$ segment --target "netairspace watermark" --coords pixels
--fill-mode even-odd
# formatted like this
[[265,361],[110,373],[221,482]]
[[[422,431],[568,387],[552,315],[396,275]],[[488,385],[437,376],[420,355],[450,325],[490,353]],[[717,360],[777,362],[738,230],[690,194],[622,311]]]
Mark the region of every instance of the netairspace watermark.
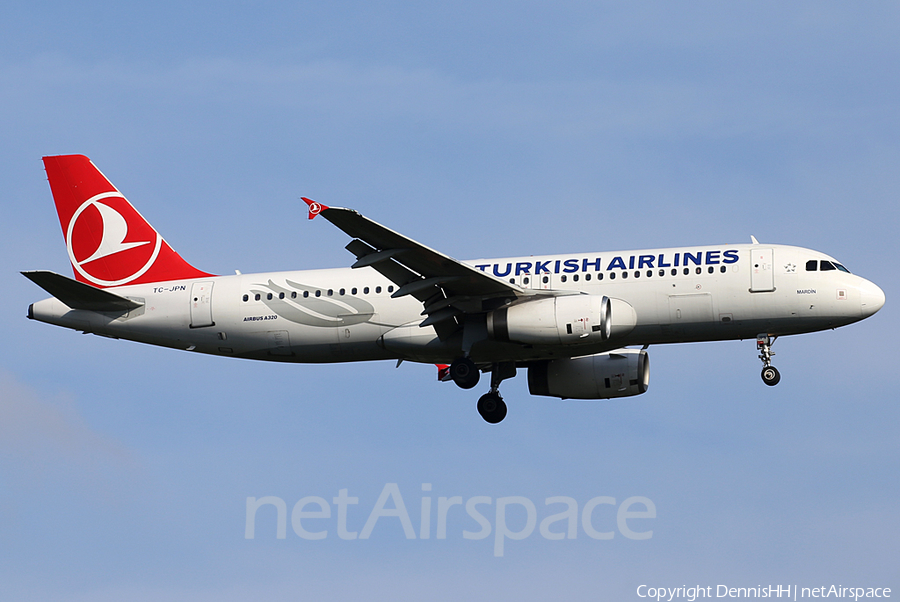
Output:
[[642,584],[636,588],[638,597],[670,602],[679,598],[691,602],[701,598],[781,598],[791,600],[806,598],[837,598],[858,600],[868,598],[891,598],[891,589],[882,587],[847,587],[840,585],[824,585],[817,587],[802,587],[795,585],[758,585],[754,587],[731,587],[727,585],[705,586],[683,586],[675,588],[649,586]]
[[[359,505],[359,498],[348,494],[348,489],[341,489],[331,502],[320,496],[305,496],[295,503],[290,514],[290,524],[295,534],[305,540],[325,540],[330,534],[332,525],[341,540],[369,539],[381,519],[381,530],[401,529],[406,539],[431,539],[433,517],[435,540],[448,539],[448,523],[457,524],[460,518],[479,530],[455,529],[450,533],[468,540],[482,540],[494,535],[494,556],[503,557],[507,540],[523,540],[531,536],[537,528],[542,537],[549,540],[577,539],[579,523],[584,534],[594,540],[613,540],[617,532],[630,540],[650,540],[653,534],[647,527],[646,519],[656,519],[656,506],[650,499],[640,496],[627,497],[620,504],[614,497],[602,496],[591,498],[580,507],[576,499],[565,496],[545,497],[541,511],[541,520],[538,526],[538,505],[528,498],[521,496],[498,497],[476,496],[463,500],[462,496],[440,496],[422,495],[419,506],[419,528],[416,532],[397,483],[386,483],[360,531],[348,531],[348,520],[352,511],[359,520],[361,514],[350,507]],[[257,515],[261,508],[272,506],[276,509],[275,538],[287,538],[288,506],[281,497],[267,496],[259,498],[249,496],[246,501],[245,539],[255,539]],[[432,484],[423,483],[422,492],[432,492]],[[603,506],[615,507],[615,522],[611,520],[612,507],[603,512]],[[269,523],[266,519],[266,532],[271,533]],[[271,516],[271,510],[263,512],[266,517]]]

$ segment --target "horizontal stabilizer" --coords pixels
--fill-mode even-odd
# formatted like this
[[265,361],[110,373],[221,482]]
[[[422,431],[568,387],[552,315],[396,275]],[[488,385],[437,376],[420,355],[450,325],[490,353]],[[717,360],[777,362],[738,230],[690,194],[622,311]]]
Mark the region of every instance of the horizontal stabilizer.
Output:
[[29,271],[22,274],[57,299],[72,309],[102,312],[124,312],[141,307],[141,303],[119,296],[108,291],[91,286],[49,271]]

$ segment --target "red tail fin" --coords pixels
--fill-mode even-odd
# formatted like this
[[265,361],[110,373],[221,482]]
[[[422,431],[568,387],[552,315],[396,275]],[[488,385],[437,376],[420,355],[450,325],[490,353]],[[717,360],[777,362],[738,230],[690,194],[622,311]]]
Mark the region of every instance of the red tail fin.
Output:
[[57,209],[70,260],[77,280],[101,288],[125,285],[205,277],[210,275],[194,268],[178,255],[93,164],[87,157],[80,155],[43,157],[51,189]]

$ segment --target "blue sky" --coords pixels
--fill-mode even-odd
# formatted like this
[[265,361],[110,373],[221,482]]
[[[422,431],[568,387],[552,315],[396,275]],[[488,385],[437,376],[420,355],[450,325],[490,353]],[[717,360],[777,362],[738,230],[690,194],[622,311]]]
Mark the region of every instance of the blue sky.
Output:
[[[898,246],[900,9],[892,3],[570,3],[484,2],[434,6],[417,3],[109,3],[6,2],[0,14],[0,164],[5,219],[1,220],[0,391],[0,581],[11,600],[240,600],[252,597],[421,599],[498,598],[636,599],[636,586],[797,584],[896,588],[900,536],[895,351]],[[71,273],[40,156],[69,153],[88,154],[183,256],[202,269],[221,274],[350,265],[345,236],[325,222],[308,222],[300,196],[353,208],[452,256],[467,258],[742,242],[750,238],[823,250],[884,288],[888,304],[875,318],[835,331],[778,340],[774,350],[784,380],[773,390],[762,385],[753,341],[653,347],[650,391],[633,399],[582,404],[528,396],[524,376],[503,384],[510,416],[496,428],[483,423],[473,408],[478,394],[435,381],[434,367],[390,363],[314,366],[231,361],[87,336],[25,320],[26,307],[44,294],[17,272],[31,268]],[[342,488],[361,501],[350,509],[349,526],[359,532],[387,483],[396,483],[417,530],[421,497],[527,497],[547,517],[546,498],[646,497],[657,507],[650,540],[578,538],[551,542],[536,532],[493,556],[494,539],[464,539],[478,525],[463,513],[450,515],[447,539],[406,540],[398,518],[382,518],[368,540],[341,541],[333,519],[310,523],[329,529],[325,540],[276,539],[274,512],[258,514],[256,539],[244,538],[246,498],[278,496],[290,507],[308,495],[332,500]],[[615,508],[598,506],[596,525],[615,528]],[[525,524],[521,506],[509,512],[511,529]]]

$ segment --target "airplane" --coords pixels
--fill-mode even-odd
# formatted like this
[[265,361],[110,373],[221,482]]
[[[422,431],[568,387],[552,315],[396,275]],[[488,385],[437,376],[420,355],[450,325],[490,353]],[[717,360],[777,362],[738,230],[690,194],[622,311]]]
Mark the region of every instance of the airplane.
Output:
[[53,297],[29,305],[27,318],[88,333],[207,354],[268,361],[315,363],[391,360],[437,364],[438,378],[468,390],[477,386],[482,373],[490,375],[490,390],[478,399],[477,410],[486,422],[496,425],[508,414],[499,384],[525,369],[530,394],[568,399],[609,399],[640,395],[649,389],[649,346],[672,343],[756,339],[764,384],[775,386],[782,376],[772,364],[772,346],[778,337],[837,328],[870,317],[884,305],[885,295],[877,285],[852,273],[832,257],[810,249],[784,245],[752,243],[458,261],[346,208],[330,207],[304,197],[310,220],[320,215],[349,236],[354,263],[346,268],[216,276],[186,263],[85,155],[44,156],[43,160],[75,279],[48,271],[21,272]]

